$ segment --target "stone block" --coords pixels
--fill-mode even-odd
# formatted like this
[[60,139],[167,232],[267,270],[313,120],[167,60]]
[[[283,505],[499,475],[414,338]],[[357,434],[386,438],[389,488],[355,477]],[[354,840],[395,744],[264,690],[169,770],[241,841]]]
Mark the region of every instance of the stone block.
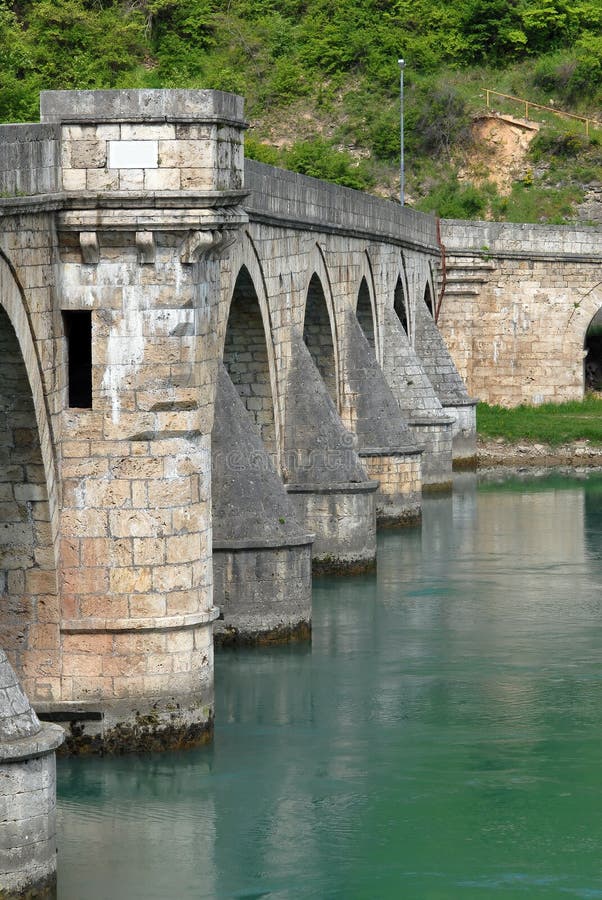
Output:
[[120,169],[119,174],[119,190],[131,190],[140,191],[144,189],[144,170],[131,168],[132,169]]
[[86,189],[90,191],[106,191],[119,189],[119,171],[115,170],[95,169],[88,169],[86,175]]
[[62,182],[63,190],[68,191],[81,191],[86,190],[87,184],[87,173],[86,169],[65,168],[62,172]]
[[167,606],[165,597],[160,594],[134,594],[130,597],[129,606],[131,616],[135,618],[160,617],[167,615]]
[[144,190],[156,191],[179,190],[181,186],[180,173],[180,169],[175,167],[171,168],[162,167],[158,169],[147,169],[144,173]]
[[160,592],[180,591],[191,589],[193,581],[192,576],[192,568],[190,564],[171,564],[173,565],[157,566],[152,569],[152,580],[153,590]]
[[71,169],[82,169],[105,168],[107,161],[107,145],[105,140],[82,140],[80,141],[72,141],[69,146],[69,156]]
[[151,589],[152,570],[148,567],[135,566],[130,568],[126,567],[112,569],[109,578],[109,590],[115,594],[146,593]]
[[120,139],[129,141],[152,140],[172,140],[176,138],[176,130],[179,126],[167,123],[163,124],[148,124],[140,123],[133,124],[123,123],[120,127]]
[[196,190],[210,190],[216,188],[215,179],[215,172],[213,168],[209,167],[196,167],[192,168],[181,168],[181,186],[183,190],[193,189]]

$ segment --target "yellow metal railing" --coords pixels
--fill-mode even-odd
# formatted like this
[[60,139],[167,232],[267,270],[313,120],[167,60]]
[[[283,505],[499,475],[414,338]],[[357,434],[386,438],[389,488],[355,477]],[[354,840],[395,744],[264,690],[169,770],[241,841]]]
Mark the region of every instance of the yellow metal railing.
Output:
[[552,107],[534,103],[525,99],[512,96],[490,89],[485,89],[487,109],[491,109],[490,100],[492,95],[524,105],[525,114],[524,118],[529,119],[529,109],[537,109],[552,113],[557,116],[579,121],[585,123],[585,133],[589,138],[590,132],[590,128],[598,129],[602,129],[602,122],[589,117],[580,116],[575,114],[562,111]]

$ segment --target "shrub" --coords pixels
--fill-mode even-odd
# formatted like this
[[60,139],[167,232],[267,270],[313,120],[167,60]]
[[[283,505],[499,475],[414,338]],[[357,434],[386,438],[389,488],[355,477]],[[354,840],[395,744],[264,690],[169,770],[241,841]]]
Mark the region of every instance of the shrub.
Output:
[[515,182],[510,196],[493,200],[492,211],[495,219],[519,223],[534,223],[565,224],[574,217],[574,205],[582,199],[583,194],[582,190],[576,187],[569,187],[554,189],[546,189],[533,185],[529,186],[519,182]]
[[585,33],[575,45],[577,64],[568,83],[568,91],[571,98],[577,100],[583,95],[593,97],[602,87],[602,37],[597,34]]
[[294,145],[285,155],[285,161],[286,167],[299,173],[356,189],[363,190],[370,186],[371,179],[364,166],[358,165],[348,152],[335,150],[328,141],[318,138],[313,140],[300,142]]
[[245,139],[245,157],[270,165],[277,166],[280,164],[280,159],[281,155],[278,149],[268,144],[263,143],[251,135],[247,135]]
[[408,93],[405,134],[408,148],[415,153],[450,159],[452,148],[468,147],[472,140],[471,124],[472,120],[466,102],[453,86],[436,83],[431,80],[410,89]]
[[443,218],[456,219],[476,219],[483,216],[487,209],[489,204],[487,192],[471,184],[462,184],[453,177],[445,182],[440,184],[434,189],[422,200],[417,204],[417,208],[426,212],[431,212]]
[[577,66],[577,61],[572,51],[563,51],[550,55],[543,56],[536,65],[532,76],[533,84],[550,94],[554,94],[562,98],[566,98],[569,84]]
[[531,143],[529,150],[531,156],[536,161],[552,156],[556,158],[565,159],[577,157],[588,149],[588,139],[580,135],[568,132],[559,134],[549,130],[542,130],[536,136]]

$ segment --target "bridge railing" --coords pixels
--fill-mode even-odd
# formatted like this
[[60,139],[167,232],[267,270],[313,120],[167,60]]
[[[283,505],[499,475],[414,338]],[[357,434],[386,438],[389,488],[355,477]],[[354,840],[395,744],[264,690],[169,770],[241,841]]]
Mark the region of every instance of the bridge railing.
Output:
[[556,109],[557,108],[535,103],[523,98],[519,98],[512,95],[505,94],[491,89],[485,89],[487,109],[491,109],[491,97],[495,96],[524,106],[524,115],[525,119],[529,119],[529,111],[535,109],[544,111],[565,119],[573,120],[584,123],[585,127],[585,133],[589,138],[591,130],[602,130],[602,122],[590,117],[586,117]]

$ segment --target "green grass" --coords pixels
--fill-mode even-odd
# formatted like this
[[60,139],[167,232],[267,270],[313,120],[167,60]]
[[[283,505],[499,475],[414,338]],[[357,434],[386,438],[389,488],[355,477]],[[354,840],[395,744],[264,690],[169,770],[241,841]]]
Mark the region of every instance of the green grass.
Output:
[[586,439],[596,445],[602,445],[602,398],[589,397],[582,401],[576,401],[559,404],[549,403],[538,406],[522,405],[511,409],[479,403],[477,409],[477,431],[480,436],[487,438],[501,437],[511,442],[529,440],[552,445],[556,445]]

